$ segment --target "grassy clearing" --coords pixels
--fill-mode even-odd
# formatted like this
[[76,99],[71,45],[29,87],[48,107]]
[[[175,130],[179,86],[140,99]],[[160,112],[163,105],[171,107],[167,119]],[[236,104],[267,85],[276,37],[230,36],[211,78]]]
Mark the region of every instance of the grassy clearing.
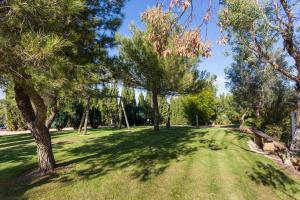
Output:
[[63,132],[53,134],[53,145],[57,162],[59,169],[57,174],[29,183],[18,178],[25,171],[35,167],[36,163],[34,144],[30,136],[24,135],[0,137],[0,199],[120,199],[124,200],[133,199],[139,200],[146,199],[152,200],[159,199],[163,200],[174,199],[182,200],[187,199],[238,200],[248,199],[255,200],[300,199],[300,184],[280,170],[269,160],[260,155],[250,152],[246,144],[247,136],[227,129],[200,129],[182,128],[162,129],[160,133],[156,133],[146,128],[138,128],[133,131],[107,129],[103,130],[92,130],[88,136],[80,137],[74,132]]

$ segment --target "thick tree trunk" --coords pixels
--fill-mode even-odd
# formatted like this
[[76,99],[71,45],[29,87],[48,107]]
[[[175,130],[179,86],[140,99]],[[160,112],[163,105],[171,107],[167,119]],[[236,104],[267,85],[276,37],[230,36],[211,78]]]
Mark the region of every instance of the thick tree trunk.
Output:
[[51,138],[49,132],[49,130],[44,126],[40,127],[33,129],[33,131],[32,131],[34,135],[35,141],[37,145],[37,153],[39,165],[39,167],[42,173],[46,173],[53,170],[55,166],[55,161],[52,149]]
[[159,131],[159,113],[158,100],[158,96],[157,91],[158,90],[154,89],[152,91],[152,96],[153,112],[153,117],[154,131]]
[[294,152],[300,152],[300,83],[297,83],[296,87],[297,97],[297,103],[296,120],[296,129],[294,135],[292,139],[290,150]]
[[[37,154],[38,158],[39,168],[42,173],[47,173],[53,171],[55,166],[55,161],[52,149],[51,138],[49,133],[49,129],[45,126],[46,120],[46,114],[47,110],[42,98],[37,94],[33,87],[27,86],[28,88],[25,89],[24,86],[16,82],[14,87],[15,93],[15,97],[17,105],[22,114],[23,117],[35,140],[37,147]],[[32,102],[36,109],[34,110],[32,106]]]

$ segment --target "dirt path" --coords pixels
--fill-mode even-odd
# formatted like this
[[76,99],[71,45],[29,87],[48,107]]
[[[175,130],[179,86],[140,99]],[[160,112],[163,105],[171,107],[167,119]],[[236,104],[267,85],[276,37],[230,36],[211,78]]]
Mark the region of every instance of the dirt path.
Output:
[[[12,131],[0,130],[0,136],[6,136],[13,135],[26,134],[30,134],[30,131],[29,130],[21,131]],[[69,127],[67,128],[61,129],[65,131],[69,130],[73,130],[75,129]],[[57,131],[57,129],[50,129],[50,132]]]

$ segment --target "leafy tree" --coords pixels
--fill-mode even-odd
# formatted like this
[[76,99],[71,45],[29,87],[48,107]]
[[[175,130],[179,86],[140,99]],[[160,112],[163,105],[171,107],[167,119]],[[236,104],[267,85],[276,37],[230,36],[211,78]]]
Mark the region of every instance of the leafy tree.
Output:
[[188,120],[185,116],[184,108],[183,103],[183,97],[181,96],[177,97],[172,97],[170,101],[170,110],[171,114],[170,119],[170,123],[176,125],[186,125],[188,124]]
[[15,97],[14,92],[11,86],[7,86],[5,94],[5,98],[3,101],[3,117],[4,123],[6,128],[11,131],[22,130],[26,130],[27,128],[26,124],[23,119],[21,113],[17,107],[15,100]]
[[[265,63],[271,67],[276,71],[295,83],[296,87],[297,103],[297,128],[295,140],[292,143],[291,150],[300,151],[300,77],[300,34],[299,29],[300,27],[299,18],[295,17],[300,5],[299,1],[275,0],[277,1],[254,1],[232,0],[225,0],[223,3],[223,9],[220,13],[221,25],[227,32],[232,43],[238,44],[249,51],[262,62]],[[281,65],[281,59],[273,55],[276,51],[283,55],[287,55],[287,60],[291,60],[290,64]]]
[[160,123],[167,123],[167,120],[169,112],[169,105],[165,96],[159,96],[158,99],[159,110],[160,116]]
[[[280,130],[288,132],[289,126],[286,125],[286,118],[289,117],[289,113],[293,108],[295,104],[295,100],[290,83],[285,76],[273,70],[265,63],[255,57],[248,51],[237,46],[234,50],[234,62],[230,67],[226,69],[226,74],[229,81],[228,86],[230,87],[236,110],[240,112],[240,116],[248,115],[242,120],[242,125],[245,121],[265,131],[267,127],[277,131]],[[274,125],[281,126],[281,128],[274,128]],[[280,65],[285,65],[286,63],[282,61]],[[248,116],[249,119],[245,120]]]
[[202,91],[201,90],[198,94],[185,96],[183,100],[183,104],[185,115],[189,122],[189,124],[195,125],[197,124],[196,120],[198,117],[198,124],[207,125],[205,124],[210,124],[215,120],[216,116],[216,103],[215,90],[212,86],[204,88]]
[[[0,27],[0,80],[4,79],[10,82],[14,85],[15,97],[18,107],[22,114],[24,120],[31,131],[37,145],[37,149],[39,168],[41,172],[46,173],[54,169],[55,162],[52,150],[51,140],[49,129],[53,121],[58,110],[57,106],[57,102],[59,98],[64,96],[64,92],[74,88],[76,85],[73,81],[80,80],[85,71],[93,69],[92,64],[96,62],[102,57],[96,59],[94,55],[105,55],[106,43],[111,43],[113,37],[112,32],[119,26],[121,19],[120,10],[124,2],[120,0],[113,4],[108,1],[102,1],[60,0],[52,1],[39,0],[23,2],[17,1],[0,1],[0,16],[1,20]],[[48,108],[52,112],[47,120],[47,112]]]
[[5,103],[3,99],[0,99],[0,126],[4,125],[5,124],[5,120],[6,116],[5,117],[6,113],[5,115],[6,112]]
[[[143,31],[139,30],[134,26],[131,27],[132,37],[130,38],[118,36],[117,39],[120,44],[119,52],[120,64],[122,72],[121,76],[126,84],[135,87],[143,88],[152,92],[153,122],[155,131],[159,131],[159,118],[158,95],[164,96],[170,94],[179,93],[197,86],[197,77],[196,64],[198,56],[209,56],[210,50],[209,46],[202,42],[199,31],[197,29],[185,32],[176,21],[176,16],[168,12],[163,12],[162,7],[155,7],[145,11],[141,16],[147,30]],[[116,71],[120,72],[119,67]]]
[[239,114],[237,108],[239,106],[238,103],[235,102],[233,98],[233,95],[231,94],[225,95],[223,94],[216,98],[217,103],[216,101],[217,106],[216,110],[217,114],[216,113],[217,117],[215,121],[216,124],[227,125],[232,124],[239,123]]

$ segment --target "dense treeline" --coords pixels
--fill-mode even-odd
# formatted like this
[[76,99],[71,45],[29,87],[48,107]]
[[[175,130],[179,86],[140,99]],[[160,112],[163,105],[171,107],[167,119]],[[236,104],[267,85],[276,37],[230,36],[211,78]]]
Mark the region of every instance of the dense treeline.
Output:
[[[91,99],[89,111],[89,120],[88,125],[95,128],[99,126],[107,126],[122,127],[126,126],[124,113],[121,106],[121,100],[123,101],[124,107],[128,120],[130,126],[149,125],[153,125],[153,119],[152,96],[150,92],[141,92],[137,95],[135,89],[128,87],[122,87],[121,93],[116,83],[105,85],[101,90],[106,91],[99,97],[95,97]],[[196,117],[199,125],[211,124],[215,123],[218,115],[218,99],[213,83],[209,83],[207,87],[204,87],[198,94],[175,96],[158,96],[159,118],[159,124],[166,124],[169,116],[171,125],[196,125]],[[72,127],[78,130],[81,119],[84,112],[85,102],[85,98],[70,98],[62,105],[53,122],[52,127],[59,130],[65,127]],[[4,102],[6,106],[1,106],[2,120],[9,130],[22,130],[27,128],[16,105],[11,93],[7,89],[7,96]],[[8,113],[7,120],[5,117],[6,109],[8,109]],[[217,124],[223,124],[224,122],[219,120]],[[231,120],[227,120],[225,123],[231,123]]]

